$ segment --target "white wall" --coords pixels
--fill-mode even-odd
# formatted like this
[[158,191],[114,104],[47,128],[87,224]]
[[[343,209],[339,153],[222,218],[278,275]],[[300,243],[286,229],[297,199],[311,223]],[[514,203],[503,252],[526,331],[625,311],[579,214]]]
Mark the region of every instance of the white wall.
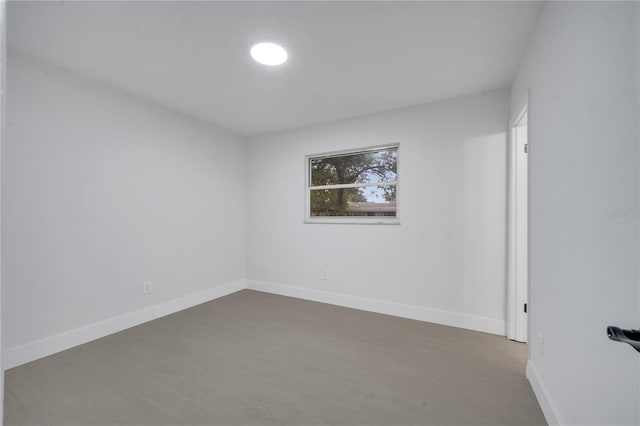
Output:
[[[503,334],[505,330],[505,288],[506,130],[508,118],[508,91],[502,90],[473,96],[290,131],[250,138],[248,144],[248,276],[250,287],[311,299]],[[306,154],[399,142],[399,202],[401,225],[352,225],[304,224],[304,158]],[[320,276],[325,268],[329,271],[329,281],[323,281]]]
[[[158,305],[246,278],[246,244],[245,225],[246,153],[244,139],[129,96],[94,84],[12,52],[8,56],[8,134],[2,158],[2,276],[6,345],[14,357],[30,356],[29,345],[49,345],[49,352],[62,348],[46,339],[67,338],[70,331],[79,330],[86,336],[96,337],[82,327]],[[132,325],[131,316],[113,327],[100,323],[104,332]],[[142,291],[144,280],[152,281],[153,293],[145,296]],[[166,308],[133,318],[134,323]],[[10,365],[25,361],[12,359]]]
[[605,330],[607,324],[637,329],[639,317],[638,232],[638,130],[635,3],[595,2],[546,3],[512,90],[512,106],[519,105],[527,90],[531,88],[530,121],[530,319],[530,356],[528,374],[549,421],[567,424],[639,424],[638,354],[629,347],[607,340]]

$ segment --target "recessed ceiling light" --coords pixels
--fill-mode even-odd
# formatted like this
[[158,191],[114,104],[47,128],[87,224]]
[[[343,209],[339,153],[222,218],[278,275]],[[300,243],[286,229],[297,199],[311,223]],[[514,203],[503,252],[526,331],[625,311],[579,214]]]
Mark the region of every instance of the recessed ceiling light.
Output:
[[264,65],[273,66],[279,65],[285,62],[288,56],[286,50],[280,45],[270,42],[261,42],[254,44],[251,48],[250,53],[253,59]]

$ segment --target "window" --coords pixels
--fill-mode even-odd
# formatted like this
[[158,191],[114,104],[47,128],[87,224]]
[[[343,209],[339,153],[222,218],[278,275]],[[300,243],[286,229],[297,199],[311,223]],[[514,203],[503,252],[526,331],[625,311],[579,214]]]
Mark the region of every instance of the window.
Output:
[[386,146],[306,156],[307,183],[306,188],[306,223],[382,223],[397,224],[398,190],[398,145],[388,145]]

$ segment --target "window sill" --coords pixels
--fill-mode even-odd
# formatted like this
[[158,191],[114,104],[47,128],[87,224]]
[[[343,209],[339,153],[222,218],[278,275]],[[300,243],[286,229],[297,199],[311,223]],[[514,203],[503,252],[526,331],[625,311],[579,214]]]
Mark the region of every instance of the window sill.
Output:
[[335,224],[358,225],[401,225],[399,218],[363,218],[359,219],[347,218],[339,218],[317,217],[307,218],[304,221],[305,224]]

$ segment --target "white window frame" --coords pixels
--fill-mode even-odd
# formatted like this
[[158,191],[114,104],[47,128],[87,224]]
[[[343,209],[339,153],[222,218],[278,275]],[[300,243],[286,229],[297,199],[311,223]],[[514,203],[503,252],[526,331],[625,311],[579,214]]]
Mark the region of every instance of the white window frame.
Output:
[[[305,156],[305,210],[304,223],[309,224],[335,224],[400,225],[400,209],[399,205],[400,193],[399,173],[400,151],[400,143],[389,144],[374,146],[311,154]],[[384,216],[311,216],[310,207],[311,182],[310,167],[310,160],[319,158],[362,153],[372,151],[377,151],[392,148],[397,149],[396,163],[397,167],[396,174],[396,180],[392,182],[380,182],[360,184],[327,185],[326,188],[347,188],[375,186],[392,183],[396,185],[396,217]],[[316,190],[325,188],[325,186],[314,186]]]

